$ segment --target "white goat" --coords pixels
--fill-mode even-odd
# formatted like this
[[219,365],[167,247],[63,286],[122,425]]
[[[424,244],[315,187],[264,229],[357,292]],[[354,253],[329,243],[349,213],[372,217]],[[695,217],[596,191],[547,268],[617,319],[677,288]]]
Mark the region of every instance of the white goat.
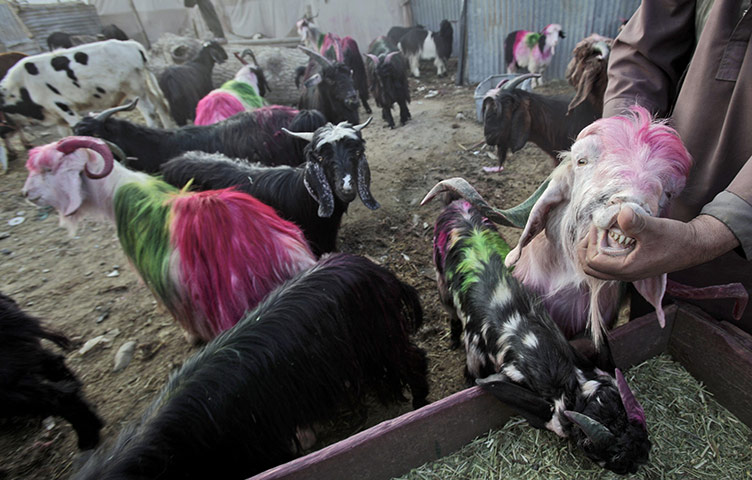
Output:
[[120,104],[124,98],[140,97],[138,108],[149,126],[158,126],[157,116],[165,128],[174,126],[165,100],[154,76],[147,68],[148,58],[145,48],[135,41],[109,40],[27,57],[11,68],[0,84],[0,110],[12,115],[14,120],[22,124],[33,123],[48,127],[57,126],[62,136],[70,134],[70,128],[80,121],[83,115],[91,111],[98,111]]

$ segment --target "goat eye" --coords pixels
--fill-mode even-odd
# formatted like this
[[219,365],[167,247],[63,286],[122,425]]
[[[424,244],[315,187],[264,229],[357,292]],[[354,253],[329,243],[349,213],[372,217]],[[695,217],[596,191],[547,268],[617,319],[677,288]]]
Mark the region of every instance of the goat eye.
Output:
[[587,165],[588,163],[588,159],[586,158],[581,158],[577,159],[577,165],[580,166]]

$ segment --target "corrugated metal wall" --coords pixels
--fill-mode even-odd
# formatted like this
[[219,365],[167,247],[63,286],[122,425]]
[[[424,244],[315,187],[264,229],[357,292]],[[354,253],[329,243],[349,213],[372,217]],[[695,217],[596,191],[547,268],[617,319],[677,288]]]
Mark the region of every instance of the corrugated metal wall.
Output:
[[459,31],[459,23],[461,11],[462,0],[409,0],[413,13],[413,19],[416,24],[421,24],[433,31],[438,31],[440,23],[444,18],[451,22],[453,29],[453,40],[452,57],[458,56],[460,46]]
[[[467,0],[467,32],[465,81],[476,84],[491,75],[505,72],[503,41],[508,33],[521,29],[539,31],[550,23],[560,23],[566,35],[558,44],[555,55],[545,74],[545,78],[563,78],[572,50],[577,42],[593,32],[614,38],[623,19],[629,18],[639,5],[641,0]],[[410,0],[413,10],[414,21],[434,28],[431,22],[443,15],[448,18],[451,14],[458,20],[462,0]],[[455,32],[455,44],[459,36],[459,23],[453,24]]]
[[[46,39],[48,35],[55,31],[62,31],[72,34],[84,34],[93,35],[99,33],[102,25],[94,5],[88,5],[81,2],[50,3],[44,4],[8,3],[4,2],[0,4],[0,40],[7,50],[16,50],[31,54],[47,51]],[[24,25],[18,24],[19,19]]]
[[0,33],[0,42],[6,51],[18,51],[30,54],[39,53],[41,48],[34,40],[29,38],[29,33],[17,16],[16,16],[12,6],[4,2],[0,4]]

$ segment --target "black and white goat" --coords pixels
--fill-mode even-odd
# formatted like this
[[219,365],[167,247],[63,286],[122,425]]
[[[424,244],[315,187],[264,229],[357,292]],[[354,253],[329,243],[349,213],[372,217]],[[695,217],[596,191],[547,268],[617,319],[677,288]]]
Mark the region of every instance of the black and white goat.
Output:
[[409,386],[414,409],[427,404],[426,355],[408,337],[421,325],[422,313],[417,290],[397,279],[391,272],[360,256],[334,254],[323,257],[315,266],[283,284],[237,324],[184,363],[141,417],[124,429],[112,446],[97,450],[82,469],[71,477],[77,480],[113,478],[245,478],[295,457],[301,446],[298,433],[337,414],[342,406],[358,406],[366,390],[373,389],[381,401],[404,401],[403,389]]
[[63,356],[52,352],[42,346],[40,339],[46,339],[64,349],[71,347],[69,341],[65,336],[42,325],[40,321],[22,311],[13,299],[0,292],[0,418],[31,416],[41,418],[49,416],[60,416],[70,422],[78,437],[79,449],[92,449],[99,443],[99,432],[103,423],[83,397],[81,390],[81,383],[65,364]]
[[158,173],[161,164],[172,158],[188,151],[197,150],[212,153],[217,152],[228,156],[266,165],[299,165],[305,161],[304,148],[308,144],[304,141],[287,135],[281,131],[281,127],[300,132],[312,132],[326,123],[322,114],[314,110],[299,111],[293,108],[279,105],[262,107],[250,112],[243,112],[218,123],[202,126],[189,126],[168,130],[151,128],[111,117],[114,113],[133,108],[134,102],[130,104],[106,110],[98,115],[83,118],[74,128],[76,135],[98,137],[118,145],[129,158],[128,167],[149,173]]
[[172,65],[165,69],[159,77],[159,85],[170,107],[170,112],[172,117],[179,126],[185,125],[194,119],[198,102],[213,89],[212,78],[212,72],[215,62],[220,64],[227,60],[228,56],[224,49],[215,40],[204,43],[197,56],[187,63],[180,65]]
[[503,264],[510,249],[491,222],[464,200],[455,200],[446,207],[437,219],[434,236],[434,257],[441,300],[451,317],[451,337],[454,345],[459,345],[463,329],[466,354],[466,374],[523,415],[533,427],[554,431],[557,435],[571,439],[589,458],[603,467],[620,474],[635,473],[639,465],[647,463],[650,446],[643,411],[617,368],[615,377],[589,364],[567,341],[538,297],[519,282]]
[[306,47],[298,46],[298,48],[307,54],[311,59],[304,73],[303,85],[298,106],[302,109],[314,109],[322,112],[327,121],[337,123],[345,121],[354,124],[359,124],[358,110],[359,106],[358,94],[355,89],[350,67],[340,62],[333,61]]
[[508,150],[515,152],[523,148],[526,142],[531,141],[551,157],[554,163],[558,165],[558,154],[570,147],[581,130],[602,116],[601,111],[589,101],[582,102],[570,111],[569,106],[572,100],[572,95],[545,96],[514,88],[528,78],[535,77],[537,74],[524,74],[510,81],[505,81],[487,92],[483,100],[482,109],[484,120],[484,134],[487,145],[496,146],[499,165],[494,171],[502,170]]
[[419,64],[420,59],[429,60],[433,59],[437,70],[437,75],[441,77],[447,75],[447,62],[452,53],[453,29],[450,22],[445,19],[441,21],[439,31],[431,31],[421,26],[412,27],[403,34],[398,42],[398,46],[408,60],[412,75],[416,78],[420,77]]
[[366,207],[373,210],[379,208],[379,204],[370,193],[370,170],[366,159],[364,142],[359,131],[369,124],[370,118],[365,124],[353,126],[343,123],[335,126],[331,122],[311,133],[295,133],[285,130],[288,134],[310,141],[305,150],[306,163],[296,168],[288,167],[268,167],[231,159],[222,155],[199,152],[189,152],[162,165],[162,179],[180,189],[192,180],[190,187],[201,190],[210,190],[235,187],[274,208],[281,217],[299,226],[303,232],[314,254],[318,256],[336,250],[336,239],[342,217],[357,194]]
[[382,108],[382,117],[387,123],[390,128],[394,128],[395,124],[391,112],[392,104],[397,103],[400,109],[400,121],[403,126],[411,117],[407,104],[410,103],[410,94],[407,76],[407,65],[403,56],[395,44],[386,37],[380,36],[375,39],[369,47],[367,71],[370,88],[377,105]]

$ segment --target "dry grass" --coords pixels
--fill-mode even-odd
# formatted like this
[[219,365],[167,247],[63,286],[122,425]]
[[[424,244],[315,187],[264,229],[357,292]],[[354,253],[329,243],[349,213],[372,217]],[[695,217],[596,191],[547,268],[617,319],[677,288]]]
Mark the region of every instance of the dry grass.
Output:
[[[679,364],[664,355],[652,359],[630,370],[626,376],[631,387],[645,409],[652,446],[649,463],[641,468],[634,478],[649,479],[752,479],[752,431],[713,399],[712,395]],[[519,417],[514,417],[503,428],[476,439],[455,454],[422,466],[405,475],[401,480],[504,479],[548,480],[553,479],[610,479],[625,478],[602,469],[590,461],[569,443],[550,432],[534,429]]]

